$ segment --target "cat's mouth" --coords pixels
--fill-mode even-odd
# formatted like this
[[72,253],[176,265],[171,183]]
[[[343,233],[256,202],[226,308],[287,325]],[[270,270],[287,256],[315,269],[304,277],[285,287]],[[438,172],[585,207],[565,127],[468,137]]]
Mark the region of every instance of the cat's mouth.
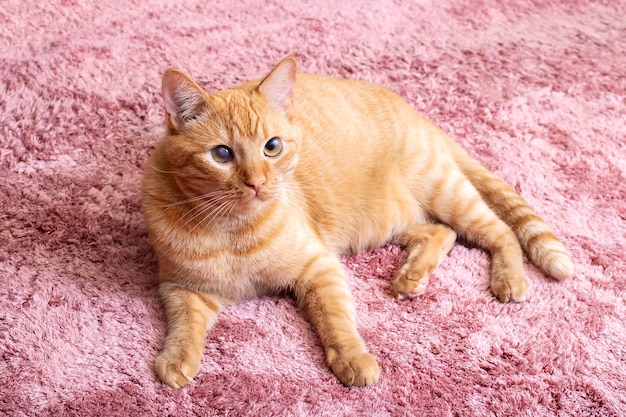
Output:
[[268,193],[263,190],[257,191],[252,191],[246,194],[240,198],[238,205],[242,210],[247,211],[253,211],[258,209],[265,205],[271,197]]

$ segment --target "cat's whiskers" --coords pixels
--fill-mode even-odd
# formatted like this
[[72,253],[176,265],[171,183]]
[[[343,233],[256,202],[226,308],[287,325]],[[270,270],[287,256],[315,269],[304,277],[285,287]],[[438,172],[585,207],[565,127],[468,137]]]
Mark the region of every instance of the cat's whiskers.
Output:
[[[164,208],[177,206],[186,204],[202,200],[209,199],[215,196],[219,196],[224,194],[225,190],[219,189],[208,193],[185,199],[168,204],[160,206]],[[179,196],[184,196],[184,194],[179,194]]]
[[317,176],[308,176],[305,178],[298,178],[292,177],[284,181],[284,184],[293,184],[299,186],[305,185],[312,188],[320,188],[318,189],[326,188],[322,185],[310,185],[313,184],[324,184],[326,181],[322,178],[325,174],[319,172]]
[[[177,231],[165,232],[155,238],[154,244],[165,242],[166,246],[172,246],[167,243],[179,239],[178,233],[182,232],[187,236],[191,236],[199,226],[203,226],[203,233],[208,226],[216,220],[222,218],[229,213],[236,204],[236,199],[231,198],[231,195],[225,195],[220,198],[217,198],[205,201],[195,206],[181,217],[177,223]],[[204,217],[195,224],[192,228],[187,230],[186,226],[194,220],[204,215]],[[184,223],[181,221],[187,219]],[[193,213],[191,217],[188,216]]]
[[[277,193],[276,197],[280,202],[285,204],[293,208],[301,213],[309,219],[317,228],[321,230],[321,225],[312,217],[310,213],[288,196],[281,193]],[[293,187],[284,186],[283,188],[291,194],[295,193],[299,193],[303,197],[307,198],[307,194],[304,193],[298,186],[294,184]],[[308,196],[309,199],[314,197]]]
[[194,227],[194,229],[200,225],[202,225],[202,233],[204,233],[210,225],[214,224],[230,214],[237,203],[233,200],[227,200],[219,204],[221,205],[211,212],[211,216],[207,216],[200,222]]
[[176,172],[174,171],[169,171],[163,170],[155,166],[151,163],[149,163],[149,166],[157,172],[165,174],[176,174]]
[[[236,194],[232,193],[230,194],[223,194],[216,198],[212,198],[202,202],[187,212],[186,212],[184,216],[188,220],[180,226],[184,228],[199,217],[210,211],[214,211],[219,209],[225,202],[227,203],[233,201]],[[197,226],[197,225],[192,228],[190,232],[194,230]]]
[[[296,193],[305,200],[310,200],[321,201],[316,198],[314,194],[306,191],[312,190],[321,189],[321,186],[302,186],[301,184],[288,182],[283,184],[282,188],[292,194]],[[318,207],[314,207],[318,214],[321,214],[317,208]]]

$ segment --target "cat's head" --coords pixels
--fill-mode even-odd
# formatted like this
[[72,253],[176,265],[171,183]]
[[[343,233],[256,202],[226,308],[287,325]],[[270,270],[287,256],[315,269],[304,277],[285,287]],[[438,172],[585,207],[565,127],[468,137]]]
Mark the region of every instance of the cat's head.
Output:
[[230,214],[241,215],[256,212],[278,198],[285,181],[293,172],[297,162],[301,132],[290,123],[293,102],[292,98],[296,74],[296,58],[288,57],[279,63],[262,81],[250,83],[238,88],[209,94],[200,87],[187,75],[176,69],[169,69],[163,76],[162,92],[168,131],[166,139],[166,154],[177,185],[185,195],[186,200],[203,206],[206,211],[215,210],[222,216]]

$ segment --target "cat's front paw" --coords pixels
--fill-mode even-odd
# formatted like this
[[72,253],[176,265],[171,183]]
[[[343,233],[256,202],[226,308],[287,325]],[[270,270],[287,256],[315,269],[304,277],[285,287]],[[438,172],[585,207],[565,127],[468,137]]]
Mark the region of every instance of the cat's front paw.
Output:
[[174,388],[181,388],[192,380],[198,372],[200,367],[200,358],[183,352],[170,352],[164,351],[157,357],[155,365],[155,370],[160,380],[164,383]]
[[331,353],[329,357],[330,366],[332,371],[339,380],[346,386],[357,386],[361,387],[370,385],[378,381],[380,376],[380,368],[375,358],[370,354],[366,352],[350,353],[345,354]]
[[429,280],[428,274],[421,274],[413,272],[407,267],[405,266],[399,273],[392,286],[392,291],[395,298],[400,300],[413,298],[424,294]]

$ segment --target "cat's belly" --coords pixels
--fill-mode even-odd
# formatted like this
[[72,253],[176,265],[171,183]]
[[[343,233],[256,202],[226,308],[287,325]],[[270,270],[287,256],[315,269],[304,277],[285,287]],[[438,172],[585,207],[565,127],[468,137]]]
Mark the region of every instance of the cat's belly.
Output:
[[352,254],[375,249],[385,244],[399,234],[411,228],[416,224],[427,222],[427,216],[414,200],[408,198],[388,201],[383,204],[372,205],[367,210],[361,210],[359,216],[345,216],[344,228],[337,228],[331,232],[333,245],[338,252],[344,254]]

